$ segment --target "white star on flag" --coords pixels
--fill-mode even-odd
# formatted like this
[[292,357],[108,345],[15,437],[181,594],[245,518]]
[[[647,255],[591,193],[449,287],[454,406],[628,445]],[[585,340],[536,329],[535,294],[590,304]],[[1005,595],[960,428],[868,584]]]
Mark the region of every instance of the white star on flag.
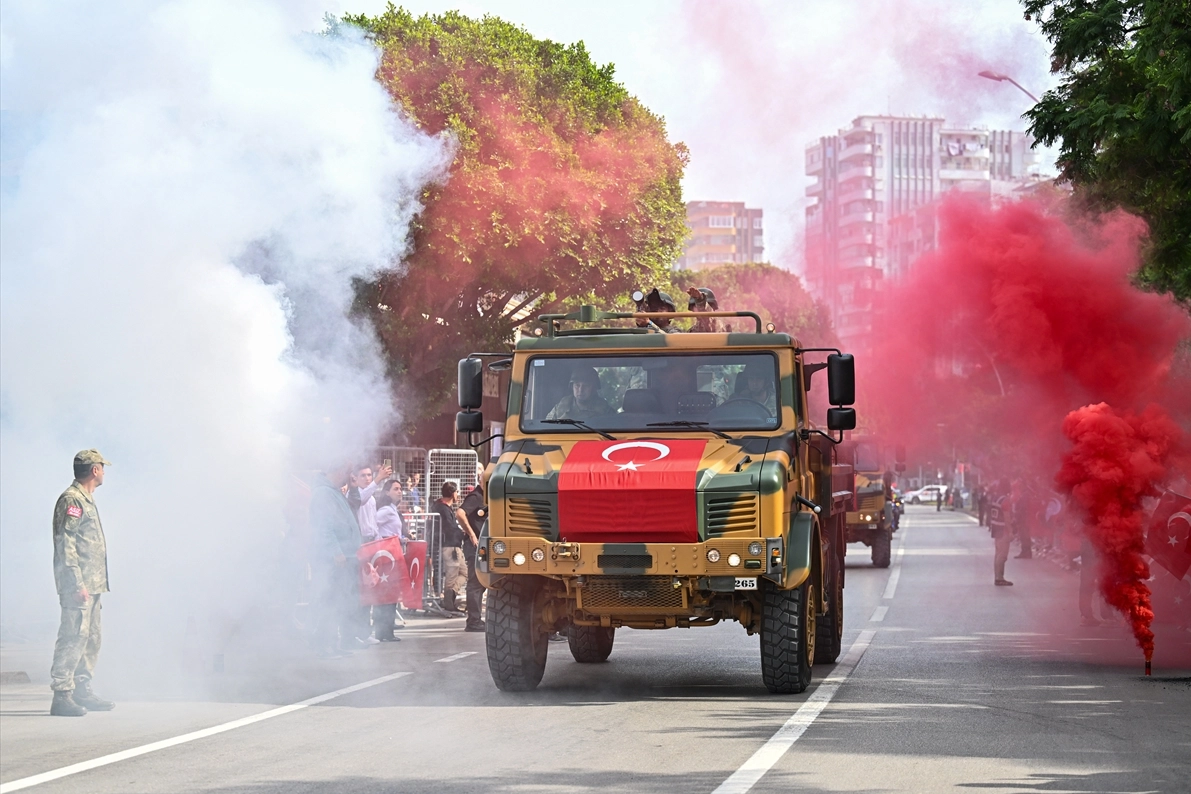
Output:
[[639,469],[638,464],[632,461],[624,464],[617,464],[618,471],[630,470],[635,472]]
[[380,581],[383,582],[387,582],[388,578],[387,574],[381,574],[380,577]]
[[1172,535],[1169,538],[1168,542],[1172,547],[1178,545],[1178,540],[1176,536]]

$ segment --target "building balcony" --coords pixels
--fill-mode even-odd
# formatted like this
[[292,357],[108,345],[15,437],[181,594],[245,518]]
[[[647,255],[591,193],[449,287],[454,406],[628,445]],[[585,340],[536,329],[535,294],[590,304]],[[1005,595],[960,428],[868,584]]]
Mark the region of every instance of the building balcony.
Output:
[[966,169],[941,169],[937,172],[939,180],[952,181],[970,180],[987,181],[990,179],[990,171],[987,169],[982,170]]
[[819,159],[813,162],[808,159],[806,163],[805,170],[805,175],[814,175],[821,174],[823,170],[824,164],[823,160]]
[[848,192],[839,194],[837,201],[840,204],[846,204],[854,200],[869,200],[874,198],[874,192],[872,189],[856,189]]
[[850,160],[862,156],[869,156],[873,154],[873,145],[870,143],[858,143],[849,145],[842,149],[839,158],[840,161]]
[[843,215],[839,221],[840,226],[850,225],[857,223],[872,223],[874,220],[874,213],[869,210],[864,212],[854,212]]
[[822,181],[816,181],[816,182],[808,186],[805,192],[808,197],[817,197],[821,195],[824,187]]

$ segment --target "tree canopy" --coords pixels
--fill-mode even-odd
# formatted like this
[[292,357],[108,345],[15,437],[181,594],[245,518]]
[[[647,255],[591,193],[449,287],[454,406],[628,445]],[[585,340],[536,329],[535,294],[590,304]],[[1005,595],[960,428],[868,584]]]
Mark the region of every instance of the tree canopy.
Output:
[[1081,196],[1098,208],[1119,205],[1142,216],[1150,226],[1149,249],[1137,281],[1150,289],[1171,293],[1185,305],[1191,300],[1191,3],[1186,0],[1024,0],[1027,17],[1036,19],[1053,46],[1052,69],[1063,76],[1062,82],[1026,114],[1031,120],[1031,133],[1045,144],[1060,142],[1059,168]]
[[403,267],[359,288],[358,308],[370,315],[404,385],[415,387],[416,414],[434,413],[449,390],[456,359],[476,350],[508,348],[516,328],[530,316],[585,297],[608,303],[644,283],[661,280],[681,249],[686,224],[680,181],[687,158],[685,147],[668,142],[664,123],[615,81],[613,66],[593,63],[582,42],[566,45],[535,38],[523,28],[490,16],[475,20],[455,12],[417,17],[390,4],[380,16],[345,16],[344,22],[360,27],[383,51],[377,77],[408,116],[426,133],[447,135],[456,149],[446,180],[425,189],[423,210],[412,229],[412,252]]

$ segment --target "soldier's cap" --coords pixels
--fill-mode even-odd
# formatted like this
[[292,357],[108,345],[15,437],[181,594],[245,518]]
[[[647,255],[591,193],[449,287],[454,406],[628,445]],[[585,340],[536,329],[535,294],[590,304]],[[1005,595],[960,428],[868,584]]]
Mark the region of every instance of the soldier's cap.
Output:
[[570,378],[571,383],[583,382],[588,383],[598,388],[600,385],[598,374],[593,367],[583,366],[574,368]]
[[773,374],[773,370],[772,366],[758,361],[754,361],[746,364],[745,368],[742,374],[745,379],[754,378],[772,380]]
[[97,449],[89,449],[78,452],[74,458],[74,465],[102,465],[107,466],[112,465],[111,462],[105,459]]

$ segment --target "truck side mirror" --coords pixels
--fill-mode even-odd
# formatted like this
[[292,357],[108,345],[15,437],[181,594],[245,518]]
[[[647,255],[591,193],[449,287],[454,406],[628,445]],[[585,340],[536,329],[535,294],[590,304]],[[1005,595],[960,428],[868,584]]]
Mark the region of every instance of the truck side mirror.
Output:
[[907,468],[906,464],[903,462],[897,462],[895,465],[895,471],[899,473],[905,472]]
[[483,431],[483,413],[474,411],[463,411],[456,414],[456,430],[460,433],[477,433]]
[[838,431],[851,430],[855,429],[857,419],[855,410],[851,408],[841,408],[837,407],[828,409],[827,416],[827,425],[830,431]]
[[[829,402],[836,406],[845,406],[852,405],[855,401],[855,380],[854,359],[851,354],[831,354],[827,358]],[[853,427],[855,422],[853,413]]]
[[482,378],[483,366],[482,360],[478,358],[466,358],[458,361],[458,401],[459,407],[467,411],[481,407],[483,399],[483,382]]

